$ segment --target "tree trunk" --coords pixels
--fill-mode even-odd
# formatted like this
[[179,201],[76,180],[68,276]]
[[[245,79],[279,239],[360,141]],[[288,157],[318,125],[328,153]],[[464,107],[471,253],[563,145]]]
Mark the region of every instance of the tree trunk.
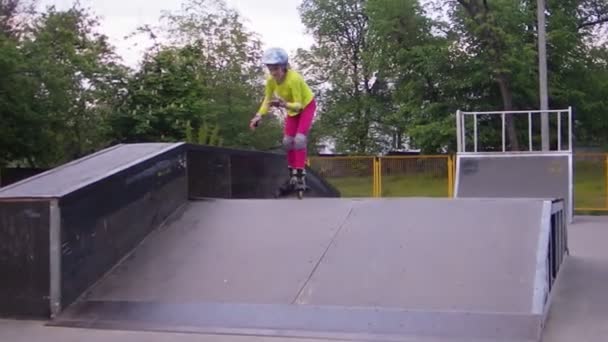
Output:
[[[504,111],[508,111],[513,109],[513,97],[509,82],[505,75],[499,75],[497,80],[503,102]],[[511,143],[511,151],[519,151],[519,144],[515,124],[513,115],[506,115],[506,123],[507,141]]]
[[36,163],[35,158],[36,157],[30,156],[27,157],[27,161],[28,163],[30,168],[37,168],[39,165]]
[[402,140],[402,133],[397,130],[393,135],[393,148],[396,149],[400,149]]

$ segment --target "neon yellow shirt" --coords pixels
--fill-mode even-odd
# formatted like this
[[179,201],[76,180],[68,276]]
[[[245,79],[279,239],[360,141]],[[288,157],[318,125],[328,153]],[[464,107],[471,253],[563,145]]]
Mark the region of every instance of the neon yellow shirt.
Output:
[[286,102],[287,115],[292,116],[296,115],[313,100],[314,96],[313,92],[300,74],[292,69],[288,69],[285,78],[281,84],[278,84],[276,80],[271,76],[267,77],[265,88],[265,97],[258,112],[260,115],[264,115],[268,113],[270,103],[273,99],[273,97],[279,98]]

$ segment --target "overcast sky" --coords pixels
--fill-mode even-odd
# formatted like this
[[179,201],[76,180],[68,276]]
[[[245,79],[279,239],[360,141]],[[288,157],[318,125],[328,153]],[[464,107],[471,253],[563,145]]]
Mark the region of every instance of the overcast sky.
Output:
[[[145,24],[156,25],[163,10],[174,11],[179,9],[184,0],[80,0],[81,5],[91,9],[101,20],[100,30],[108,36],[111,42],[116,48],[117,53],[122,57],[125,64],[135,67],[140,60],[142,51],[148,46],[142,35],[137,40],[133,39],[125,40],[123,37],[134,31],[137,27]],[[312,37],[306,34],[300,19],[297,8],[302,0],[225,0],[228,5],[238,11],[246,18],[249,29],[258,33],[266,47],[271,46],[281,46],[290,52],[298,48],[308,48],[312,42]],[[49,5],[55,5],[58,10],[63,10],[72,6],[74,0],[39,0],[40,10]]]

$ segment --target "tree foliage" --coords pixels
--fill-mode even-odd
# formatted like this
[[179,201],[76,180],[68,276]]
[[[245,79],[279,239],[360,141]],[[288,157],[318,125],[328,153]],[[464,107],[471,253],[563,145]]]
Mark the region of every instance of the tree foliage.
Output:
[[[428,0],[423,2],[415,0],[306,0],[300,8],[302,20],[317,41],[313,48],[299,53],[316,84],[322,85],[320,93],[324,104],[319,122],[323,134],[336,140],[340,151],[382,152],[387,150],[411,147],[434,153],[453,149],[455,144],[455,110],[510,110],[539,108],[536,1],[518,0]],[[580,142],[605,145],[607,140],[598,130],[608,121],[603,98],[606,48],[599,38],[608,17],[608,2],[599,0],[579,1],[547,0],[547,40],[550,107],[555,108],[573,107],[576,113],[576,132]],[[527,137],[527,123],[507,116],[507,141],[509,149],[520,150],[520,140]],[[481,137],[489,146],[500,140],[500,121],[480,117],[481,124],[495,128],[494,132]],[[354,79],[358,80],[358,87],[345,88]],[[373,79],[373,86],[365,82]]]
[[[0,6],[0,165],[24,165],[48,168],[118,142],[183,141],[242,148],[271,149],[281,145],[281,116],[270,115],[255,133],[248,130],[248,122],[262,101],[265,72],[260,62],[262,44],[256,33],[244,27],[243,16],[220,0],[186,0],[179,11],[163,13],[158,26],[140,28],[135,34],[146,35],[156,43],[146,51],[141,64],[133,69],[124,66],[100,29],[96,16],[76,3],[62,12],[51,6],[36,14],[33,0],[2,0]],[[536,0],[303,0],[298,8],[304,25],[314,38],[314,46],[296,52],[292,64],[313,87],[320,107],[308,141],[310,149],[323,142],[334,142],[337,152],[364,154],[385,152],[395,149],[418,148],[431,154],[455,149],[455,110],[535,109],[539,108]],[[546,0],[549,103],[552,108],[574,107],[577,145],[608,145],[608,96],[608,51],[605,38],[608,16],[608,0]],[[526,121],[508,121],[508,147],[515,150],[527,136]],[[480,139],[487,145],[499,143],[500,123],[481,116],[479,124],[495,128],[492,134],[485,130]]]
[[[117,57],[107,42],[108,38],[94,31],[98,24],[96,18],[82,8],[74,7],[66,11],[56,11],[54,7],[49,7],[45,13],[32,19],[29,23],[12,26],[3,25],[5,31],[0,36],[3,57],[1,62],[9,71],[6,75],[2,100],[3,123],[9,123],[7,132],[3,135],[3,154],[0,158],[6,163],[26,163],[32,166],[43,166],[67,161],[93,151],[106,142],[106,118],[113,110],[115,95],[125,79],[125,68],[117,63]],[[7,20],[8,23],[17,23],[17,20]]]
[[261,44],[257,37],[243,26],[241,16],[222,2],[214,0],[189,0],[177,13],[164,13],[161,27],[143,27],[141,31],[167,43],[157,43],[148,51],[141,67],[130,80],[127,94],[123,105],[113,118],[113,130],[121,141],[184,140],[188,124],[196,130],[206,123],[218,127],[218,134],[225,146],[267,149],[280,143],[281,134],[276,119],[264,124],[256,134],[251,134],[247,128],[248,122],[259,106],[264,73],[260,65]]

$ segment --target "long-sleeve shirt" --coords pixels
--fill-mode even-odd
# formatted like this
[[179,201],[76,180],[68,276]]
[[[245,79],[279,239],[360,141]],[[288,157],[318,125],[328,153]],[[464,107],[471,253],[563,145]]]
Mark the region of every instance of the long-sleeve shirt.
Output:
[[295,116],[314,99],[314,94],[302,76],[297,72],[289,68],[282,83],[278,84],[276,80],[271,76],[267,77],[265,88],[265,97],[258,111],[259,115],[264,115],[268,113],[270,102],[275,98],[279,98],[286,102],[287,112],[288,116]]

